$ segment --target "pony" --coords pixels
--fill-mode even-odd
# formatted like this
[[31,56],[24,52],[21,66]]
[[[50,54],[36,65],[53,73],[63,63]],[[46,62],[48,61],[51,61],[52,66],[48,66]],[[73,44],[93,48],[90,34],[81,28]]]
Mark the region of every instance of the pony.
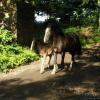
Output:
[[42,62],[41,63],[40,73],[42,74],[44,71],[44,65],[47,57],[49,57],[48,63],[47,64],[49,69],[50,65],[50,61],[52,56],[53,50],[52,46],[48,45],[50,44],[45,44],[44,42],[39,40],[35,40],[34,45],[34,49],[41,57]]
[[68,52],[72,55],[72,59],[68,70],[71,70],[72,69],[72,65],[75,60],[75,58],[74,58],[76,54],[80,55],[82,53],[81,51],[82,49],[79,37],[78,35],[74,33],[70,33],[66,35],[65,36],[62,30],[59,25],[59,23],[55,20],[49,19],[48,21],[47,19],[46,25],[44,37],[44,43],[47,43],[52,45],[54,58],[54,66],[51,74],[55,74],[56,73],[58,68],[57,63],[57,53],[61,53],[62,55],[61,67],[63,70],[64,66],[64,61],[65,53]]

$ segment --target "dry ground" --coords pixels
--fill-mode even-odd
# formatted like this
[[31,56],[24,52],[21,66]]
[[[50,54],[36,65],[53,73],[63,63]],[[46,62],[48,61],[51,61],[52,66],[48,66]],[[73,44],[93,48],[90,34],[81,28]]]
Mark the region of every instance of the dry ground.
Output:
[[[51,75],[51,69],[45,71],[45,73],[41,74],[39,73],[40,65],[40,61],[37,61],[28,65],[20,67],[7,74],[0,74],[0,100],[100,100],[100,45],[96,45],[92,48],[88,49],[83,49],[83,53],[81,57],[77,57],[76,59],[76,63],[73,65],[73,69],[70,72],[65,69],[66,70],[60,70],[55,74],[57,75]],[[70,62],[70,55],[66,54],[65,63],[66,61]],[[60,54],[58,57],[58,62],[60,65]],[[51,65],[52,65],[53,60],[52,58]]]

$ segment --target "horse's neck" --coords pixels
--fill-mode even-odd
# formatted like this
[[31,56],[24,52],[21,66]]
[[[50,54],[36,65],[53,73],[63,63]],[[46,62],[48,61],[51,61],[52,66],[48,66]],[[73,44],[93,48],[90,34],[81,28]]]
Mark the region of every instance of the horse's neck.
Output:
[[53,37],[53,41],[56,40],[54,41],[59,41],[59,38],[64,38],[65,37],[62,31],[58,32],[56,32]]
[[62,34],[55,34],[53,38],[53,48],[56,48],[60,50],[62,47],[59,47],[63,45],[64,38],[65,40],[64,34],[60,33]]

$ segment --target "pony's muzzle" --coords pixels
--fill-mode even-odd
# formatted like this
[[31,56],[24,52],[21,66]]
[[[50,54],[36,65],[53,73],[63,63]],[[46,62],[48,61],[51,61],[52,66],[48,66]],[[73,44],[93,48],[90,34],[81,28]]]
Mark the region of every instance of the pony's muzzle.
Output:
[[48,43],[48,42],[44,37],[44,43]]

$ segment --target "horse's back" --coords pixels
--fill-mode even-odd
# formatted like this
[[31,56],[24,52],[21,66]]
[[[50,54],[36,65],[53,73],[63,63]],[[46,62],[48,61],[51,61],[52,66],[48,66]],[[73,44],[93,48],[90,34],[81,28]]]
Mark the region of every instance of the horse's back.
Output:
[[78,54],[81,54],[82,53],[82,49],[79,37],[76,33],[70,33],[66,35],[66,37],[69,42],[70,49],[73,53],[74,52]]

